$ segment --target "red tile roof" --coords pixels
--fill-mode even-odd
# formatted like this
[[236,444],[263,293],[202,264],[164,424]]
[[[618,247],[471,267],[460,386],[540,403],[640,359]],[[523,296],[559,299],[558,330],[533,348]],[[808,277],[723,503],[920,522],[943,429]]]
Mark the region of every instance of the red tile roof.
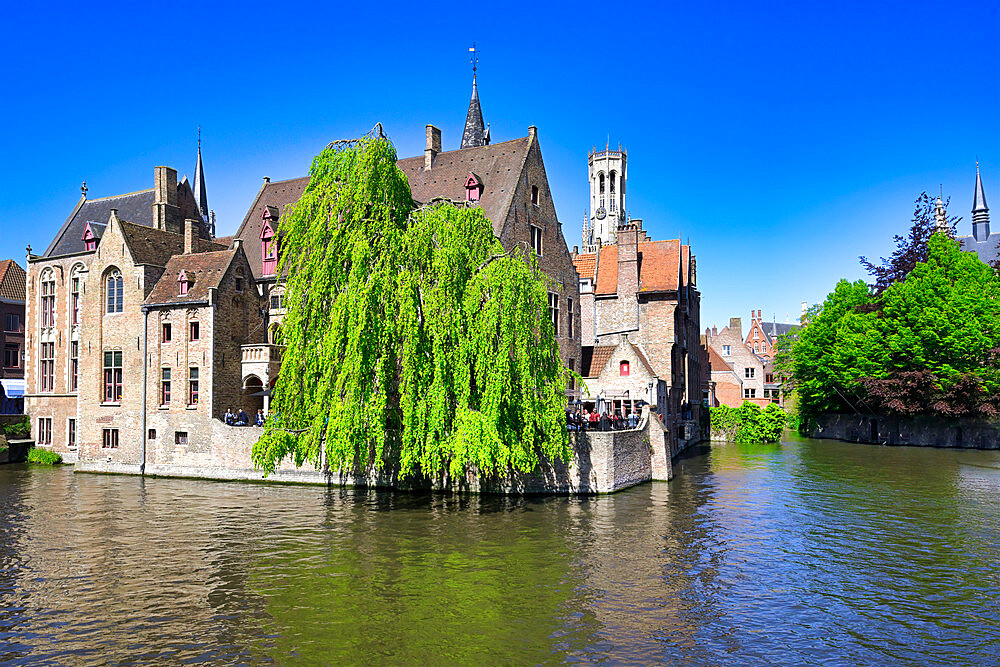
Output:
[[[688,266],[690,258],[690,246],[681,245],[679,239],[638,243],[640,292],[676,291],[678,284],[678,266],[679,256],[683,256],[684,279],[681,284],[686,284]],[[597,269],[596,293],[600,295],[615,294],[617,290],[618,274],[618,245],[608,245],[600,248],[600,256]]]
[[26,298],[26,272],[13,260],[10,259],[0,260],[0,297],[8,300],[24,302]]
[[611,358],[617,346],[584,346],[583,351],[581,368],[582,372],[582,377],[590,378],[594,378],[598,377],[603,369]]
[[[217,289],[238,250],[217,251],[175,255],[170,258],[161,277],[146,300],[146,304],[188,303],[208,300],[210,287]],[[178,281],[181,271],[185,273],[187,279],[191,282],[187,294],[180,294]],[[249,289],[255,289],[252,282],[247,275]]]
[[713,348],[709,346],[709,365],[712,372],[725,371],[732,371],[733,369],[731,365]]
[[596,268],[596,254],[579,254],[573,258],[573,262],[580,277],[593,279]]

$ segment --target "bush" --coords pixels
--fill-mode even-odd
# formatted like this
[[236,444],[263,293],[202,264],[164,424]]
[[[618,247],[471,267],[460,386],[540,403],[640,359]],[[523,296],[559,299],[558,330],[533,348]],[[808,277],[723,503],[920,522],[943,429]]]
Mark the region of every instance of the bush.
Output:
[[713,437],[744,443],[766,443],[779,441],[782,432],[788,422],[788,416],[776,403],[771,403],[763,410],[755,403],[745,402],[738,408],[720,406],[710,408]]
[[9,437],[20,436],[27,437],[30,433],[30,419],[25,415],[21,421],[10,424],[3,425],[3,434]]
[[60,454],[45,449],[33,448],[29,450],[27,458],[28,463],[40,465],[54,465],[62,463],[62,458]]

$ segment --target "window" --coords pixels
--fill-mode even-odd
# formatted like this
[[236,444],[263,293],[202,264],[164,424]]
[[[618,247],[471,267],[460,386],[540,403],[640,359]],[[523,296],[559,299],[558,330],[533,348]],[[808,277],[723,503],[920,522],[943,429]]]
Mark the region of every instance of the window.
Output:
[[76,448],[77,442],[77,426],[75,418],[68,418],[67,437],[67,443],[69,448],[72,449]]
[[122,392],[122,351],[106,351],[104,354],[104,402],[109,403],[121,402]]
[[79,323],[80,286],[80,279],[77,277],[73,277],[71,283],[71,323],[75,325]]
[[628,360],[624,360],[620,362],[620,376],[630,376],[630,366]]
[[571,339],[574,335],[574,304],[572,298],[567,298],[567,334]]
[[186,445],[188,442],[188,432],[175,431],[175,444],[182,445]]
[[152,429],[148,429],[147,438],[148,439],[152,440],[156,438],[156,429],[150,428]]
[[744,394],[743,396],[745,399],[750,398],[756,398],[756,388],[744,388]]
[[[568,359],[568,366],[571,373],[575,373],[575,359]],[[574,392],[575,388],[575,378],[571,377],[569,381],[569,390]]]
[[36,444],[43,445],[52,445],[51,435],[52,419],[50,418],[38,418],[38,431],[36,440]]
[[755,368],[754,368],[749,367],[745,368],[745,378],[751,379],[755,377]]
[[161,340],[163,343],[167,343],[171,342],[172,338],[172,327],[171,323],[162,323],[162,329]]
[[41,285],[41,327],[51,327],[55,326],[55,284],[54,280],[45,280]]
[[275,294],[270,296],[270,307],[272,310],[276,310],[284,308],[284,294]]
[[542,228],[531,224],[530,229],[530,239],[531,247],[537,256],[542,256]]
[[5,317],[5,326],[4,330],[8,332],[18,332],[20,329],[20,319],[19,314],[8,313]]
[[238,292],[242,292],[244,288],[244,279],[242,275],[237,275],[235,278],[235,290]]
[[189,322],[189,341],[196,341],[200,339],[200,329],[199,322]]
[[773,383],[774,381],[774,375],[770,373],[767,373],[765,377],[765,382],[768,383]]
[[759,339],[759,330],[755,329],[754,332],[754,336],[753,336],[755,340]]
[[92,251],[96,250],[96,239],[90,239],[85,241],[85,251]]
[[119,313],[123,311],[123,280],[121,275],[118,271],[114,271],[107,276],[106,283],[106,313]]
[[731,346],[729,345],[724,345],[722,346],[723,350],[723,355],[726,356],[730,356],[731,354]]
[[465,181],[466,201],[475,202],[479,201],[482,190],[482,186],[475,175],[470,172]]
[[185,271],[182,270],[179,275],[178,280],[179,289],[178,294],[181,295],[187,295],[192,281],[188,277]]
[[757,353],[759,352],[759,343],[755,342],[754,343],[754,352]]
[[119,445],[118,429],[102,429],[102,448],[109,449],[117,449]]
[[554,327],[554,334],[559,335],[559,299],[558,294],[549,292],[548,297],[549,315]]
[[20,345],[16,344],[6,344],[4,348],[4,362],[3,364],[5,368],[20,368]]
[[199,398],[199,368],[195,367],[191,367],[189,370],[188,393],[188,405],[197,405]]
[[170,404],[171,382],[171,369],[166,367],[161,369],[161,397],[160,405],[163,406]]
[[[263,275],[272,275],[276,273],[277,257],[277,252],[276,241],[273,229],[269,221],[266,218],[260,236],[262,247],[262,270]],[[265,208],[265,216],[268,212]]]
[[70,341],[70,391],[75,393],[78,389],[79,365],[79,341]]
[[539,206],[539,190],[537,186],[533,185],[531,189],[531,203],[535,206]]
[[761,354],[765,354],[767,351],[766,344],[762,342],[761,345],[760,350]]
[[44,342],[40,344],[40,365],[39,369],[40,375],[40,391],[45,392],[50,392],[54,391],[54,370],[55,344],[52,342]]

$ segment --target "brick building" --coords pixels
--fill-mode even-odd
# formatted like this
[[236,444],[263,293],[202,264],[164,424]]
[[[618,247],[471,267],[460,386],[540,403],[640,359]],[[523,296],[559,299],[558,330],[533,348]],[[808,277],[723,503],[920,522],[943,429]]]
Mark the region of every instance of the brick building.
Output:
[[23,411],[24,375],[24,351],[26,272],[13,259],[0,260],[0,350],[4,356],[0,367],[0,414],[19,414]]
[[186,179],[178,183],[175,169],[156,166],[151,190],[89,200],[84,185],[81,198],[43,255],[28,255],[26,326],[26,405],[37,444],[63,453],[69,460],[152,461],[163,448],[208,446],[198,440],[211,432],[210,423],[231,406],[252,409],[257,403],[240,387],[239,370],[242,346],[264,340],[261,299],[250,281],[251,270],[239,243],[230,248],[213,240],[199,152],[196,174],[202,193],[199,202]]
[[[433,125],[426,125],[425,155],[400,159],[397,164],[407,177],[414,199],[420,203],[442,198],[470,202],[480,206],[493,225],[494,233],[507,250],[519,247],[536,254],[541,271],[551,280],[549,302],[561,357],[566,366],[575,371],[580,369],[580,298],[577,276],[552,199],[536,128],[529,126],[527,136],[499,143],[490,143],[489,131],[484,126],[475,78],[462,142],[457,150],[442,151],[442,132]],[[284,287],[277,270],[280,220],[298,200],[308,184],[308,176],[294,179],[273,182],[265,179],[235,236],[242,241],[256,282],[267,301],[269,321],[269,343],[274,343],[274,332],[284,314]],[[262,349],[257,368],[276,368],[280,347],[270,346]],[[273,369],[267,377],[259,377],[255,369],[248,379],[269,385],[276,378]]]
[[774,344],[778,337],[789,332],[795,326],[787,323],[761,322],[761,310],[751,311],[751,327],[746,336],[742,336],[742,318],[731,318],[729,326],[719,330],[715,327],[706,330],[703,339],[708,349],[712,390],[709,404],[714,406],[723,405],[737,407],[745,401],[753,402],[763,407],[772,402],[784,405],[784,396],[781,389],[781,384],[775,381],[772,357]]

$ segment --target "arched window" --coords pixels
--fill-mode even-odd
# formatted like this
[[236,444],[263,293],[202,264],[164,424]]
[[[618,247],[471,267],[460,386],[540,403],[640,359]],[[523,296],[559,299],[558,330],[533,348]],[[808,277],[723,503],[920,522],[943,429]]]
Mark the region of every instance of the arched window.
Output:
[[630,376],[630,366],[628,360],[622,360],[620,363],[620,376]]
[[108,273],[105,281],[106,291],[106,313],[118,313],[123,312],[123,279],[121,274],[117,269],[113,269]]
[[41,281],[41,295],[40,299],[41,321],[42,328],[55,326],[55,289],[56,285],[54,273],[50,270],[42,274]]
[[599,176],[599,193],[603,195],[605,192],[605,176],[602,172]]
[[82,278],[80,274],[84,269],[83,265],[78,264],[71,269],[70,278],[70,324],[77,325],[80,321],[80,298],[82,286]]
[[615,181],[616,183],[616,171],[610,172],[609,185],[610,194],[613,196],[616,191]]

